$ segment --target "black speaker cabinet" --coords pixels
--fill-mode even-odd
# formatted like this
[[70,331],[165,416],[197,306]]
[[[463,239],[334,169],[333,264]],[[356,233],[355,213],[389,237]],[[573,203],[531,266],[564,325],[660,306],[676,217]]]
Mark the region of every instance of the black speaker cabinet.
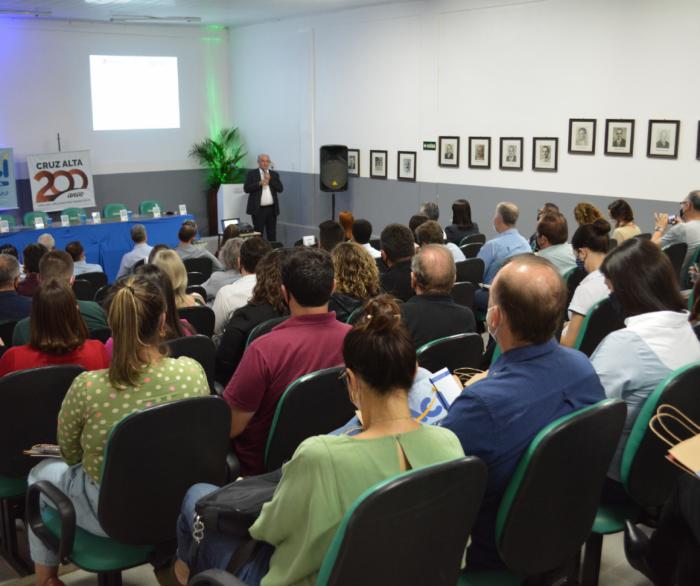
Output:
[[325,145],[320,147],[320,190],[326,192],[333,192],[346,191],[348,182],[348,150],[347,146],[339,145]]

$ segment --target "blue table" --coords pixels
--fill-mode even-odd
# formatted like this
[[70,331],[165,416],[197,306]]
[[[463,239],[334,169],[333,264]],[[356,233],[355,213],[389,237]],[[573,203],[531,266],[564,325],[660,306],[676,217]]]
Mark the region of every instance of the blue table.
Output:
[[166,244],[173,247],[177,245],[179,228],[185,219],[194,219],[193,215],[178,216],[164,216],[160,218],[134,216],[131,220],[125,222],[103,219],[101,224],[80,224],[64,227],[54,224],[42,230],[21,227],[0,235],[0,245],[11,244],[17,248],[21,257],[24,247],[31,243],[35,243],[40,234],[49,233],[56,239],[56,249],[64,250],[68,243],[75,240],[80,241],[84,247],[87,261],[100,264],[104,269],[110,283],[116,279],[122,256],[134,247],[129,233],[134,224],[143,224],[146,228],[149,244]]

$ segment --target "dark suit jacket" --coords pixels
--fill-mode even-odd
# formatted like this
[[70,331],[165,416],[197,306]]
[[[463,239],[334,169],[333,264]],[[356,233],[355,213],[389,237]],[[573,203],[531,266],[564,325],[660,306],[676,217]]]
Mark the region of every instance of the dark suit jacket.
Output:
[[450,295],[433,294],[416,295],[400,306],[404,323],[412,335],[417,348],[431,341],[444,337],[457,334],[475,332],[476,328],[475,318],[471,309],[455,303]]
[[[248,199],[246,213],[252,216],[259,212],[262,193],[262,188],[260,184],[261,179],[260,174],[260,168],[248,171],[244,185],[244,190],[248,195]],[[279,215],[278,193],[283,192],[283,186],[277,172],[270,170],[270,180],[269,185],[272,195],[275,215]]]
[[384,272],[380,274],[380,283],[382,288],[385,292],[394,296],[402,301],[406,301],[414,295],[414,291],[411,287],[411,260],[407,260],[398,263],[389,268]]

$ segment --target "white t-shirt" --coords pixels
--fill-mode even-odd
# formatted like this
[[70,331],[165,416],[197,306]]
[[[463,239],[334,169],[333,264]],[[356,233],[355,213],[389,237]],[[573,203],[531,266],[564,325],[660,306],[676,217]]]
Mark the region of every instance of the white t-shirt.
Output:
[[610,291],[605,283],[603,274],[598,269],[588,274],[580,283],[576,289],[569,307],[569,319],[575,313],[585,316],[597,302],[609,296]]
[[362,246],[371,254],[373,258],[381,258],[381,252],[373,247],[368,243],[362,244]]
[[255,274],[249,274],[241,277],[233,283],[225,286],[220,289],[216,295],[213,305],[213,310],[215,314],[215,334],[219,335],[222,333],[231,314],[237,309],[246,305],[252,296],[257,281]]
[[[263,186],[260,205],[261,207],[273,205],[274,201],[269,185]],[[260,169],[260,175],[262,181],[265,176],[264,170]]]

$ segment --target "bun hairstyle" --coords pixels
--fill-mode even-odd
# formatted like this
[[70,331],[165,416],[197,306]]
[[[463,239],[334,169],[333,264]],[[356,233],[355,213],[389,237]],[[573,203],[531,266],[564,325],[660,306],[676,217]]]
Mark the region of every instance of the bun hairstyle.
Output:
[[369,301],[365,307],[363,316],[345,337],[343,351],[345,366],[349,368],[372,389],[380,394],[388,394],[397,389],[409,390],[412,385],[416,369],[416,352],[415,345],[410,334],[402,322],[399,304],[389,295],[381,295]]
[[611,227],[609,223],[601,217],[590,224],[585,224],[579,227],[574,234],[571,241],[572,246],[575,250],[587,248],[593,252],[603,253],[607,253],[609,246],[609,234]]

